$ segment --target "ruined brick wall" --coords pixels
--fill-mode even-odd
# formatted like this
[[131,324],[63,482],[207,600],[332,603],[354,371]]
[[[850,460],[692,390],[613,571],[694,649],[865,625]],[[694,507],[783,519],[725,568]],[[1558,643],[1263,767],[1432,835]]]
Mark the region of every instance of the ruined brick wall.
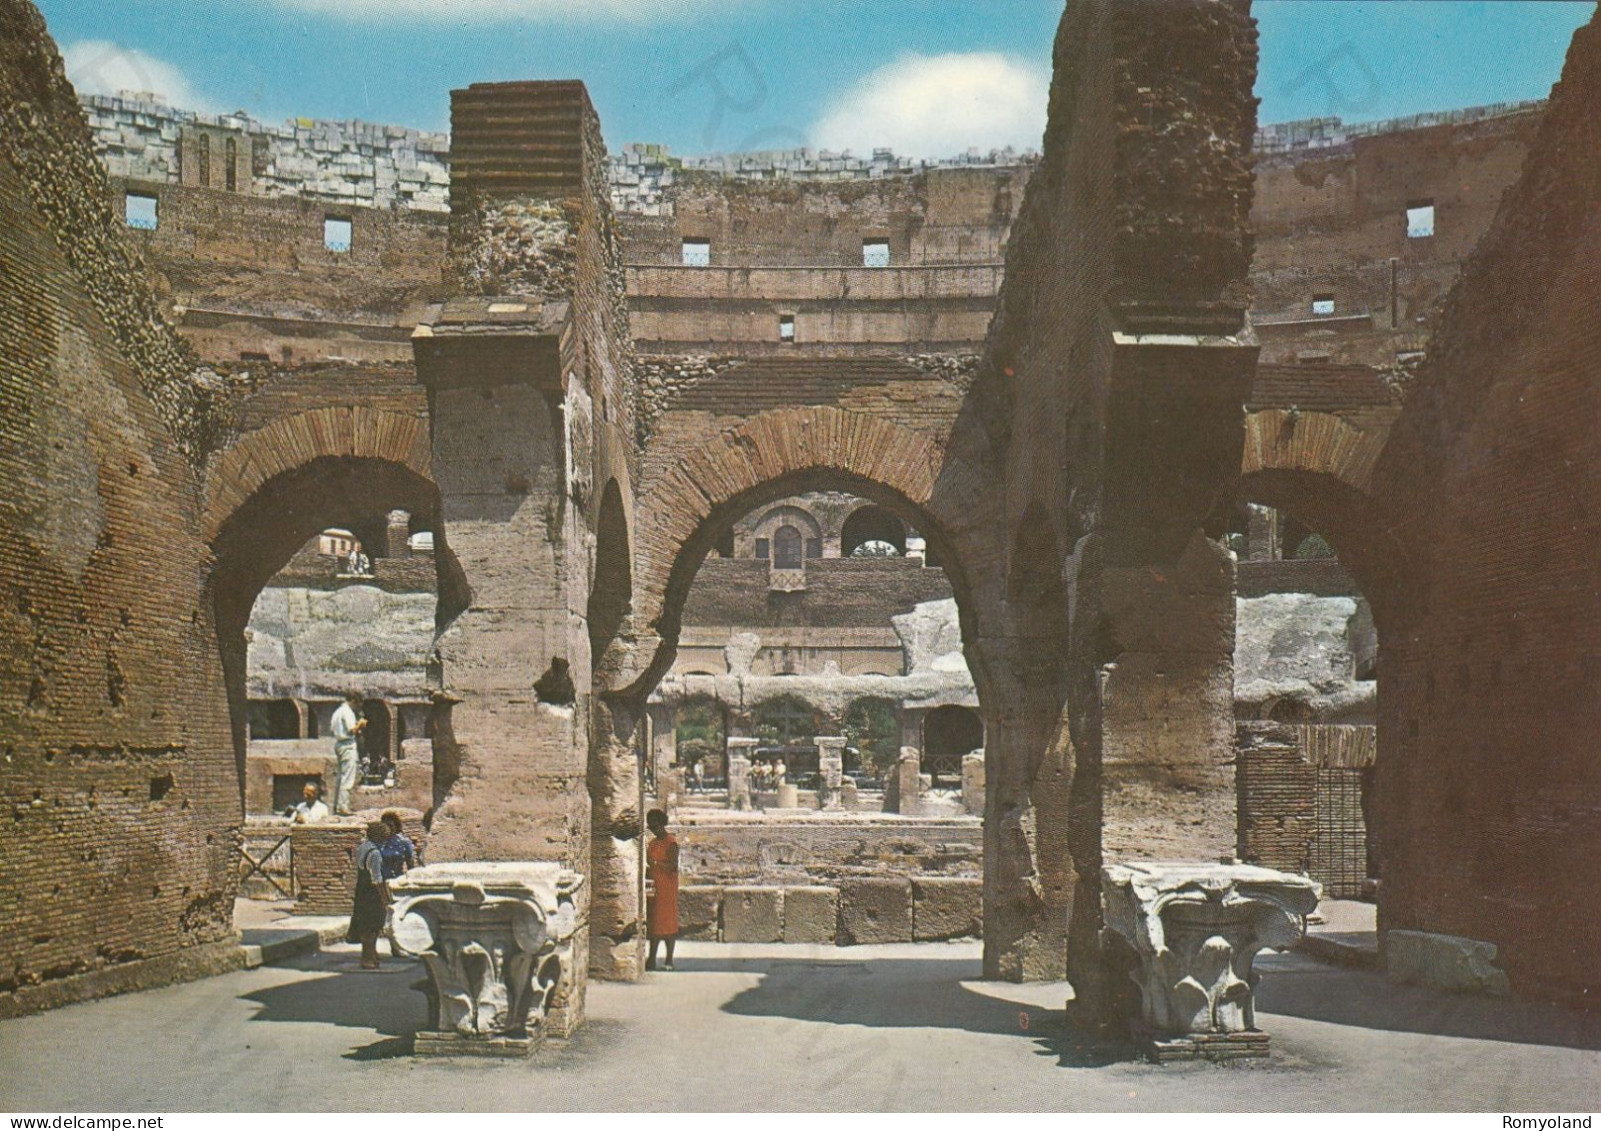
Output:
[[[1539,109],[1525,109],[1477,121],[1361,136],[1327,149],[1262,155],[1257,162],[1257,194],[1251,217],[1258,244],[1252,268],[1253,322],[1263,343],[1263,360],[1295,362],[1301,354],[1320,355],[1337,363],[1393,364],[1396,354],[1425,349],[1433,320],[1462,263],[1487,230],[1503,191],[1516,180],[1541,117]],[[1427,200],[1434,208],[1433,236],[1408,238],[1407,207]],[[1311,307],[1315,294],[1333,298],[1333,315],[1317,317]]]
[[664,216],[623,215],[626,258],[630,264],[679,266],[683,239],[707,239],[713,264],[824,267],[861,267],[864,241],[886,240],[891,264],[960,263],[999,263],[1004,256],[1007,232],[1021,202],[1031,166],[1019,165],[997,168],[930,171],[913,175],[840,182],[757,181],[685,171],[668,192]]
[[1292,725],[1265,723],[1242,723],[1238,730],[1236,777],[1238,796],[1238,857],[1246,862],[1294,873],[1305,873],[1309,870],[1311,845],[1316,832],[1317,767],[1308,760],[1299,740],[1298,729]]
[[[157,198],[158,224],[154,230],[126,227],[126,238],[153,268],[152,278],[164,300],[186,308],[211,308],[303,319],[396,325],[406,313],[441,297],[447,222],[437,214],[336,204],[301,198],[258,198],[219,190],[129,181],[112,181],[118,205],[127,191],[152,195]],[[328,217],[350,220],[352,229],[349,250],[337,251],[325,247],[324,222]]]
[[124,246],[120,217],[92,151],[78,104],[37,10],[23,0],[0,2],[0,320],[0,584],[0,789],[9,820],[0,881],[0,1014],[218,969],[237,956],[231,918],[241,800],[214,630],[201,594],[209,557],[196,532],[198,485],[192,465],[216,431],[210,404],[221,383],[202,384]]
[[[150,278],[165,304],[164,310],[205,359],[218,364],[265,356],[274,363],[302,364],[335,358],[408,362],[410,332],[426,302],[441,298],[446,222],[437,214],[332,204],[304,198],[271,199],[173,184],[113,181],[119,212],[125,191],[157,198],[158,224],[154,230],[125,228],[125,239],[150,266]],[[326,218],[349,219],[352,229],[349,251],[332,251],[323,243]]]
[[[997,169],[955,170],[841,183],[758,182],[707,174],[688,174],[670,191],[671,205],[664,216],[623,216],[633,331],[642,347],[656,353],[680,353],[736,341],[745,355],[817,354],[835,356],[972,349],[983,337],[993,309],[1010,224],[1027,182],[1027,165]],[[709,240],[711,266],[690,268],[681,264],[681,242],[688,237]],[[889,267],[863,267],[863,245],[870,239],[888,243]],[[793,338],[780,335],[783,318],[792,319]]]
[[769,562],[759,560],[710,558],[701,565],[684,606],[685,626],[769,626],[888,627],[891,617],[905,613],[919,603],[951,598],[951,585],[943,570],[904,558],[870,559],[816,559],[806,562],[806,589],[799,592],[772,592],[769,587]]
[[1593,956],[1601,950],[1601,870],[1601,762],[1594,754],[1601,709],[1595,686],[1601,667],[1601,610],[1594,579],[1601,574],[1601,522],[1596,487],[1601,468],[1601,330],[1591,310],[1601,255],[1601,150],[1601,28],[1594,21],[1577,32],[1521,174],[1445,305],[1427,358],[1375,477],[1408,520],[1421,561],[1409,607],[1377,625],[1385,649],[1380,703],[1379,838],[1384,867],[1379,926],[1459,935],[1494,942],[1514,988],[1590,1001],[1601,989]]

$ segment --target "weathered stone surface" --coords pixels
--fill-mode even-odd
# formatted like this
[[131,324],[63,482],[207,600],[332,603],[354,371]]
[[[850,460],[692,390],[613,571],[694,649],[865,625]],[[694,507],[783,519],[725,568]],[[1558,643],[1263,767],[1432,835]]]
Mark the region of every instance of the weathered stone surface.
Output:
[[911,942],[913,921],[911,882],[903,878],[864,878],[842,881],[840,888],[840,906],[837,941],[841,945]]
[[1388,930],[1383,934],[1383,957],[1388,974],[1394,981],[1424,985],[1440,989],[1502,995],[1511,992],[1506,972],[1497,966],[1498,948],[1492,943],[1442,934],[1405,930]]
[[339,698],[348,690],[359,690],[367,697],[422,697],[427,693],[425,663],[433,642],[437,596],[431,592],[386,592],[372,585],[353,584],[326,590],[272,586],[264,589],[253,607],[248,632],[249,695],[253,698]]
[[929,941],[982,936],[982,880],[978,878],[954,877],[913,877],[912,882],[912,929],[914,941]]
[[679,888],[679,937],[692,939],[717,941],[720,929],[720,913],[724,890],[718,886],[689,885]]
[[1286,699],[1304,705],[1308,718],[1344,718],[1358,712],[1369,714],[1375,709],[1377,681],[1356,679],[1351,633],[1359,612],[1358,601],[1347,596],[1323,597],[1295,592],[1237,599],[1234,659],[1234,693],[1236,701],[1251,710]]
[[787,943],[833,943],[836,937],[839,897],[838,889],[819,886],[785,888],[783,941]]
[[1251,866],[1195,863],[1139,863],[1107,866],[1102,872],[1105,925],[1112,946],[1113,978],[1126,960],[1140,995],[1130,1020],[1137,1034],[1149,1038],[1181,1038],[1196,1034],[1239,1033],[1255,1029],[1253,960],[1260,948],[1288,946],[1300,936],[1303,918],[1318,906],[1319,887],[1307,878]]
[[785,890],[777,887],[729,887],[724,890],[722,909],[722,938],[725,943],[770,943],[783,941],[784,906]]

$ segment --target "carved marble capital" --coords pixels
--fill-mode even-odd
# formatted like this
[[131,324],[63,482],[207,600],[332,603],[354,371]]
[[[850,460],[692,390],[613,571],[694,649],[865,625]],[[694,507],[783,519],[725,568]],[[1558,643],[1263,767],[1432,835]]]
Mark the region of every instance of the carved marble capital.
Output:
[[430,1030],[468,1039],[540,1038],[550,1005],[573,975],[572,942],[578,927],[577,895],[584,878],[559,865],[542,863],[463,863],[426,866],[391,882],[395,898],[393,937],[398,949],[422,959],[429,973]]
[[1262,948],[1288,946],[1300,936],[1304,916],[1316,908],[1321,893],[1317,884],[1305,877],[1252,866],[1197,863],[1129,863],[1103,868],[1103,904],[1106,930],[1133,951],[1134,967],[1129,973],[1140,993],[1141,1022],[1148,1033],[1169,1037],[1254,1031],[1254,958]]

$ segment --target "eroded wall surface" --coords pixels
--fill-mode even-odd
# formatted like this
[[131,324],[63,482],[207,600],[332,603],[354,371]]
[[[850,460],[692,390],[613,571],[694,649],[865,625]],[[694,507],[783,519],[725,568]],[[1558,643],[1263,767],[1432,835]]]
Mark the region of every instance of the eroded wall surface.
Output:
[[215,637],[202,591],[210,562],[197,530],[197,459],[211,435],[208,394],[181,343],[162,322],[139,265],[123,252],[121,225],[73,93],[37,11],[21,0],[0,2],[0,345],[0,735],[0,786],[10,818],[0,875],[0,1014],[226,968],[237,959],[232,914],[241,797]]
[[1494,222],[1448,300],[1430,350],[1375,477],[1400,517],[1417,560],[1411,602],[1394,609],[1374,608],[1384,652],[1380,701],[1379,826],[1384,864],[1379,925],[1494,942],[1513,987],[1583,1001],[1596,996],[1601,922],[1593,912],[1601,882],[1601,763],[1595,756],[1601,615],[1593,579],[1601,572],[1601,527],[1596,490],[1601,458],[1601,330],[1591,313],[1601,241],[1597,207],[1601,181],[1601,30],[1593,21],[1577,33],[1518,182],[1502,199]]

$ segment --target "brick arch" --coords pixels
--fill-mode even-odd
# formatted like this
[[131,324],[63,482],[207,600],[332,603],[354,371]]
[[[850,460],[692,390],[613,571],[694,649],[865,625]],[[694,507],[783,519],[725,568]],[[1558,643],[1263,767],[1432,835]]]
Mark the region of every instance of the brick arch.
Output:
[[[923,531],[942,556],[960,604],[964,597],[964,563],[973,560],[975,551],[963,542],[965,532],[977,529],[970,516],[962,514],[953,496],[968,493],[980,476],[948,453],[941,433],[910,428],[889,418],[823,405],[778,409],[749,418],[699,443],[692,451],[653,468],[647,453],[645,487],[636,506],[636,625],[662,639],[669,658],[677,636],[679,613],[690,584],[719,528],[764,503],[813,489],[846,489],[899,513]],[[946,483],[960,485],[956,491],[942,492]]]
[[246,434],[218,455],[207,471],[203,533],[207,541],[215,541],[229,519],[272,478],[324,457],[353,457],[374,459],[396,464],[431,482],[431,441],[426,418],[357,405],[325,407],[281,418]]
[[1242,476],[1267,471],[1301,472],[1326,475],[1362,493],[1371,494],[1374,469],[1388,437],[1388,430],[1364,429],[1335,414],[1273,408],[1255,411],[1247,415],[1241,470]]

